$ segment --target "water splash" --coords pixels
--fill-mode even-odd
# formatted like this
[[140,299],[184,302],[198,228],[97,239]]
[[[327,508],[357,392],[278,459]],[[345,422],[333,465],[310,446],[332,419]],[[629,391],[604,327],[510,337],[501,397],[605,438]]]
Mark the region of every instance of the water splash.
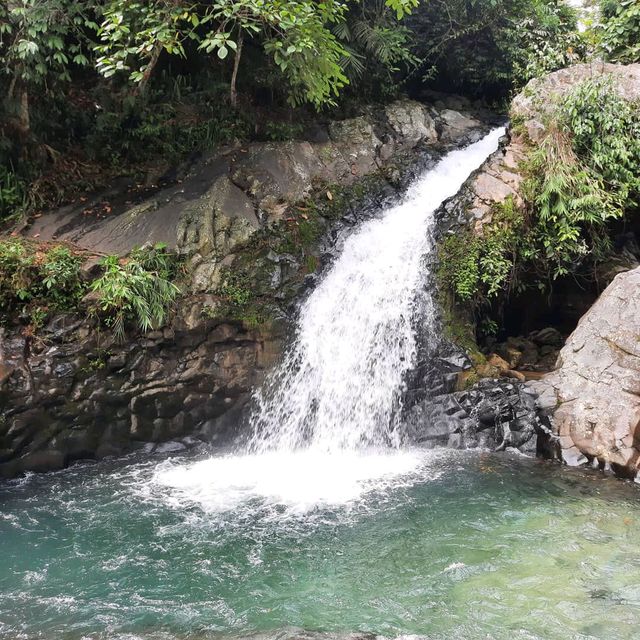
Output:
[[415,366],[417,348],[414,327],[418,313],[427,332],[434,322],[433,302],[421,286],[423,257],[433,248],[434,213],[443,201],[457,193],[466,179],[496,148],[505,129],[499,128],[469,147],[451,152],[412,185],[401,203],[389,209],[380,217],[366,222],[345,242],[342,253],[301,307],[297,335],[279,367],[274,370],[256,396],[257,408],[254,417],[254,434],[248,446],[253,453],[263,453],[271,450],[290,451],[305,447],[328,452],[374,446],[400,446],[401,436],[398,424],[406,376]]

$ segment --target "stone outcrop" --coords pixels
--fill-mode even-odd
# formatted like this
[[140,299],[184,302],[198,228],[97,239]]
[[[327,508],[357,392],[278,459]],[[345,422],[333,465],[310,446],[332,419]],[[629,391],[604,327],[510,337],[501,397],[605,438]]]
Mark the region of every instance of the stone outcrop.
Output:
[[539,405],[552,419],[561,448],[562,458],[571,465],[593,462],[601,467],[611,466],[618,474],[635,477],[640,465],[640,268],[618,275],[583,318],[560,352],[557,370],[531,386],[540,396]]
[[598,61],[590,63],[574,65],[530,81],[523,91],[513,100],[511,110],[513,120],[520,121],[530,140],[534,143],[540,141],[545,132],[545,122],[553,113],[559,101],[580,82],[591,79],[606,78],[610,80],[612,89],[629,101],[640,100],[640,64],[620,65]]
[[[472,226],[478,234],[484,225],[491,222],[496,206],[511,198],[517,206],[523,203],[520,191],[523,179],[521,165],[531,145],[541,140],[545,132],[545,123],[564,95],[582,81],[600,77],[609,78],[616,91],[627,100],[640,100],[640,64],[618,65],[598,62],[581,64],[557,71],[533,80],[514,98],[511,108],[511,119],[517,126],[512,127],[501,148],[486,161],[467,183],[459,195],[446,205],[448,217],[459,224]],[[450,122],[452,131],[457,117]],[[441,112],[443,118],[446,112]]]
[[36,336],[27,334],[0,335],[0,406],[3,410],[0,425],[0,476],[14,476],[26,470],[44,471],[61,468],[78,459],[119,455],[151,443],[182,439],[182,443],[170,445],[179,448],[197,436],[208,441],[236,436],[236,423],[254,385],[258,383],[279,352],[283,328],[276,325],[250,330],[237,323],[221,322],[206,318],[206,298],[184,301],[181,310],[170,326],[119,344],[111,333],[79,317],[58,316]]
[[[541,380],[527,383],[527,387],[538,399],[542,451],[547,455],[559,455],[569,464],[591,463],[602,468],[609,467],[623,475],[635,477],[640,467],[640,357],[639,296],[640,272],[640,268],[619,274],[581,321],[558,355],[564,336],[553,330],[537,330],[526,338],[509,338],[499,344],[488,345],[506,365],[531,378],[542,376]],[[484,226],[490,223],[498,206],[510,199],[520,206],[523,177],[522,163],[531,148],[543,138],[547,124],[564,95],[582,81],[600,77],[611,79],[612,88],[628,101],[640,100],[640,63],[624,66],[596,62],[569,67],[532,81],[512,102],[512,125],[501,146],[467,182],[459,194],[444,205],[439,213],[441,233],[455,233],[468,228],[481,235]],[[420,421],[425,438],[455,446],[474,430],[472,416],[453,413],[453,401],[447,398],[425,413]],[[630,269],[637,261],[634,252],[625,248],[633,239],[622,247],[615,246],[618,254],[608,267],[598,274],[605,285],[621,269]],[[477,376],[506,374],[486,365],[459,376],[469,383]],[[428,427],[432,411],[441,433]],[[591,300],[598,292],[581,292],[582,297]],[[460,310],[454,308],[449,314],[456,323]],[[536,305],[533,295],[527,304]],[[551,374],[542,374],[556,368]]]
[[474,116],[447,109],[440,111],[412,100],[400,100],[377,112],[372,111],[361,116],[317,126],[312,141],[293,140],[284,142],[253,143],[225,148],[196,162],[173,178],[173,185],[151,192],[117,187],[88,201],[72,205],[36,218],[23,233],[38,240],[65,240],[91,252],[126,254],[135,246],[161,242],[189,258],[194,293],[213,291],[219,283],[224,260],[259,229],[283,219],[289,206],[306,198],[320,185],[347,186],[364,177],[403,162],[418,146],[458,144],[483,125]]

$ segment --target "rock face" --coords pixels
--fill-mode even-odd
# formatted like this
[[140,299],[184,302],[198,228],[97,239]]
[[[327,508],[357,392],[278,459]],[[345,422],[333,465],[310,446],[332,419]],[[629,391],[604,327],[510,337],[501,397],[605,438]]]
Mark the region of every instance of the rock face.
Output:
[[219,285],[222,262],[257,230],[282,220],[288,207],[310,195],[318,184],[346,186],[363,177],[394,166],[420,145],[456,144],[482,125],[475,117],[449,109],[437,110],[412,100],[401,100],[389,105],[383,110],[317,127],[315,141],[297,141],[257,143],[223,149],[194,163],[172,186],[149,193],[116,188],[80,205],[72,205],[37,218],[24,233],[39,240],[66,240],[92,252],[126,254],[135,246],[160,242],[188,257],[193,274],[193,293],[212,291]]
[[484,379],[467,390],[436,396],[413,406],[406,418],[407,437],[411,440],[424,446],[466,449],[479,447],[500,450],[514,448],[527,453],[537,454],[537,447],[543,447],[550,433],[548,425],[537,416],[535,391],[514,380]]
[[0,425],[0,476],[14,476],[26,470],[44,471],[61,468],[80,458],[97,458],[122,454],[150,442],[159,442],[196,434],[207,440],[234,436],[235,424],[253,386],[258,383],[279,352],[282,328],[274,327],[249,330],[236,323],[222,323],[205,318],[202,300],[192,300],[174,320],[171,326],[123,344],[116,342],[111,334],[88,324],[85,319],[67,316],[56,317],[37,337],[13,334],[0,340],[0,406],[3,410]]
[[640,464],[640,267],[618,275],[583,318],[560,352],[557,370],[532,386],[540,395],[539,405],[552,417],[555,431],[559,437],[563,460],[572,465],[595,461],[602,467],[609,465],[619,474],[636,477]]

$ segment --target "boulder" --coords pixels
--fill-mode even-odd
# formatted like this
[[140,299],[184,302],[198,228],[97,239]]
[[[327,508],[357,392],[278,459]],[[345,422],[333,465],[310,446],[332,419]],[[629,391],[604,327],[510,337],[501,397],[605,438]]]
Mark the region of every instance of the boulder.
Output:
[[571,465],[596,460],[603,466],[609,465],[620,474],[635,477],[640,467],[640,267],[617,276],[582,319],[561,350],[557,370],[532,385],[541,397],[544,408],[552,417],[555,431],[559,437],[564,460]]
[[439,114],[442,124],[442,131],[441,136],[443,140],[450,141],[461,138],[480,125],[479,121],[460,112],[450,109],[445,109]]
[[387,119],[397,138],[401,140],[403,146],[413,148],[422,142],[432,144],[438,141],[438,135],[434,121],[426,107],[414,101],[406,100],[394,102],[386,107],[385,112]]
[[619,65],[595,61],[590,63],[574,65],[532,80],[528,83],[523,91],[516,96],[512,103],[512,117],[521,120],[529,138],[534,142],[541,140],[545,133],[545,122],[553,111],[559,100],[578,84],[585,80],[601,77],[608,77],[612,79],[612,85],[623,98],[632,101],[640,99],[640,64]]

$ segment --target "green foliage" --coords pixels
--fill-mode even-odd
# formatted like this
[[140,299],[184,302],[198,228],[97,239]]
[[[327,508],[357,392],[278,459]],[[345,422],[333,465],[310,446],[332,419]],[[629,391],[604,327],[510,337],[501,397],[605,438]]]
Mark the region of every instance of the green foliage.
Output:
[[619,96],[609,81],[588,80],[576,87],[559,106],[556,125],[549,123],[547,136],[531,155],[529,169],[531,177],[527,186],[528,198],[537,222],[535,232],[544,264],[548,265],[554,278],[567,273],[587,255],[600,260],[608,249],[606,222],[625,216],[626,211],[638,206],[640,191],[640,113],[637,106]]
[[[146,84],[162,52],[186,58],[194,48],[203,55],[213,55],[222,62],[231,54],[234,60],[231,82],[231,102],[235,102],[235,82],[245,40],[261,46],[264,53],[273,62],[288,85],[290,103],[296,105],[307,102],[317,106],[333,103],[339,92],[348,82],[343,70],[345,60],[349,58],[348,52],[331,30],[331,26],[344,23],[351,4],[345,0],[328,0],[321,2],[302,0],[215,0],[207,4],[182,1],[168,3],[163,0],[148,2],[131,2],[127,0],[108,0],[104,10],[104,18],[99,31],[101,42],[98,46],[98,68],[107,78],[124,70],[132,81]],[[394,11],[397,21],[418,5],[417,0],[386,0],[385,6]],[[389,57],[396,58],[403,43],[396,42]],[[389,35],[379,30],[377,36],[390,42]]]
[[264,136],[267,140],[274,141],[283,141],[295,139],[300,137],[304,130],[304,125],[298,122],[294,123],[286,122],[278,122],[272,121],[265,124]]
[[470,302],[475,306],[494,299],[506,288],[511,286],[517,259],[528,239],[523,233],[524,227],[524,218],[512,198],[508,198],[505,202],[495,206],[491,222],[485,225],[479,235],[468,230],[446,237],[439,247],[439,257],[438,280],[441,287],[453,292],[459,301]]
[[20,83],[43,85],[48,79],[69,81],[72,66],[87,66],[90,61],[88,31],[98,29],[92,17],[99,3],[88,0],[22,0],[18,2],[0,3],[0,58],[5,73]]
[[187,57],[186,45],[189,41],[204,54],[214,54],[218,60],[225,60],[230,52],[239,60],[244,37],[260,40],[266,54],[270,56],[290,84],[290,99],[295,103],[307,101],[318,105],[330,100],[344,84],[345,80],[339,65],[342,49],[326,25],[340,19],[345,11],[344,3],[333,0],[317,3],[306,0],[278,0],[272,3],[261,0],[218,0],[200,5],[187,2],[167,3],[161,0],[150,2],[131,2],[123,0],[111,0],[106,7],[101,27],[98,66],[104,75],[110,76],[119,71],[128,71],[132,81],[141,82],[147,81],[161,52]]
[[220,302],[219,306],[210,313],[211,317],[230,319],[242,322],[247,328],[254,328],[268,322],[272,316],[271,301],[262,296],[257,284],[253,279],[254,275],[251,269],[237,265],[229,268],[225,268],[221,276],[221,284],[216,292]]
[[601,0],[602,22],[595,27],[596,36],[599,41],[599,47],[601,52],[608,61],[623,63],[631,63],[640,61],[640,0]]
[[398,21],[396,11],[383,0],[359,0],[348,13],[345,19],[334,26],[333,31],[347,53],[341,60],[342,67],[351,84],[355,86],[360,96],[363,92],[376,98],[394,95],[397,91],[396,75],[402,70],[410,70],[417,60],[410,52],[414,34],[404,25]]
[[169,308],[181,290],[171,281],[175,275],[175,262],[173,257],[165,251],[164,245],[158,244],[151,248],[135,248],[127,258],[122,259],[117,256],[107,256],[100,262],[104,270],[103,275],[92,283],[91,288],[97,296],[97,311],[120,339],[124,338],[127,322],[135,322],[143,332],[162,326],[166,321]]
[[511,199],[496,207],[490,223],[485,225],[479,235],[469,232],[445,238],[440,247],[439,280],[443,288],[454,293],[457,299],[476,307],[494,300],[500,295],[521,287],[524,281],[544,289],[548,282],[605,259],[610,249],[608,223],[637,211],[640,205],[640,108],[618,95],[609,81],[588,80],[575,87],[557,106],[553,116],[545,125],[546,135],[529,154],[525,169],[528,176],[523,188],[525,206],[521,208]]
[[82,257],[72,252],[69,248],[59,245],[45,250],[18,238],[0,241],[0,313],[6,316],[17,314],[27,318],[35,325],[41,325],[51,311],[61,311],[75,308],[86,291],[86,286],[81,277],[80,270]]
[[85,146],[91,159],[123,169],[143,165],[158,158],[173,161],[183,158],[190,153],[210,150],[220,144],[235,140],[245,141],[250,137],[253,124],[246,115],[229,109],[221,99],[219,88],[203,92],[187,88],[178,95],[167,100],[168,88],[163,87],[144,96],[127,96],[122,102],[96,114],[94,125],[87,131]]
[[532,13],[518,22],[514,31],[508,30],[504,35],[507,50],[512,62],[514,85],[519,88],[532,79],[553,71],[567,67],[583,59],[586,54],[586,44],[583,37],[578,31],[575,12],[564,2],[538,2],[533,5]]
[[24,182],[16,173],[11,166],[0,166],[0,220],[8,217],[21,210],[25,202],[26,194],[26,186]]
[[421,5],[408,20],[409,26],[421,36],[416,40],[413,52],[420,62],[411,77],[430,83],[441,90],[455,90],[485,97],[503,97],[535,76],[557,69],[577,60],[583,49],[581,38],[577,30],[577,14],[562,0],[431,0]]

